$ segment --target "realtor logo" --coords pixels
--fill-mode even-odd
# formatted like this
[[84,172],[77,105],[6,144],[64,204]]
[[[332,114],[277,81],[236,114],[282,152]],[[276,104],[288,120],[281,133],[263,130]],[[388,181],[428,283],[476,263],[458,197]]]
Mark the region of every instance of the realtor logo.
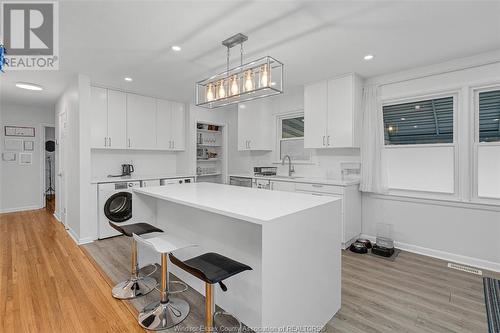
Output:
[[2,32],[3,42],[5,46],[5,70],[58,70],[58,6],[57,2],[13,2],[7,1],[2,3]]

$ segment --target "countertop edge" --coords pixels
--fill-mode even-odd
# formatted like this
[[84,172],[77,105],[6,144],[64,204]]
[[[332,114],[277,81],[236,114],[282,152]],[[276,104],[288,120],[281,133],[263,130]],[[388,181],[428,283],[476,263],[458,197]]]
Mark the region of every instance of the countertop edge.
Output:
[[175,175],[165,175],[159,174],[161,175],[145,175],[131,176],[130,178],[112,177],[105,177],[93,179],[89,182],[92,184],[102,184],[106,183],[125,182],[135,181],[163,179],[189,178],[196,178],[196,175],[185,174]]
[[275,177],[276,176],[267,177],[269,176],[257,176],[249,174],[245,174],[231,173],[228,177],[237,177],[257,179],[261,179],[278,181],[298,183],[314,184],[318,184],[336,186],[341,186],[345,187],[349,186],[358,185],[360,184],[360,180],[344,180],[346,181],[338,180],[332,180],[317,178],[319,179],[304,177],[292,179]]

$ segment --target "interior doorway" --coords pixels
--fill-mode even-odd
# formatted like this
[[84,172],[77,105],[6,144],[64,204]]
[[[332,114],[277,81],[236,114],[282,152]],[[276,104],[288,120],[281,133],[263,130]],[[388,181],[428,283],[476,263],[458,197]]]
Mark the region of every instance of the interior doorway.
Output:
[[55,210],[55,202],[56,192],[55,173],[56,157],[55,150],[56,146],[55,127],[51,126],[45,126],[44,129],[44,141],[43,145],[44,151],[44,187],[45,207],[52,215]]

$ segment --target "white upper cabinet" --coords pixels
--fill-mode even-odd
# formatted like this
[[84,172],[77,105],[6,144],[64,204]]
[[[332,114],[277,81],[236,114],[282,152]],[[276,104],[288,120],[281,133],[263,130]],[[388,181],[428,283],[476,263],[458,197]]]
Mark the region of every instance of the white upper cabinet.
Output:
[[171,120],[172,146],[173,150],[180,151],[185,150],[186,140],[186,136],[185,131],[186,125],[185,104],[177,102],[172,102],[172,115]]
[[273,149],[272,130],[273,123],[272,110],[266,100],[257,100],[238,105],[238,150],[241,151],[249,150],[266,151]]
[[119,149],[126,148],[127,140],[126,123],[127,125],[127,115],[126,94],[118,91],[108,90],[108,102],[107,106],[108,122],[108,148]]
[[91,87],[91,148],[120,149],[161,150],[181,151],[186,149],[186,132],[185,105],[182,103],[164,100],[97,87]]
[[108,128],[107,93],[107,89],[96,87],[91,87],[91,101],[90,105],[91,129],[91,147],[96,148],[106,148],[108,145]]
[[326,127],[328,107],[327,104],[327,81],[322,81],[304,87],[304,148],[322,148],[326,146]]
[[133,149],[156,149],[156,101],[154,98],[133,94],[127,94],[127,136],[128,138],[127,147]]
[[346,76],[330,80],[307,85],[304,91],[305,137],[305,148],[330,148],[359,147],[361,120],[361,106],[362,82],[359,76],[351,74]]
[[157,99],[157,120],[156,124],[157,138],[157,148],[161,149],[181,151],[181,150],[185,150],[185,127],[186,123],[185,118],[185,109],[184,104]]

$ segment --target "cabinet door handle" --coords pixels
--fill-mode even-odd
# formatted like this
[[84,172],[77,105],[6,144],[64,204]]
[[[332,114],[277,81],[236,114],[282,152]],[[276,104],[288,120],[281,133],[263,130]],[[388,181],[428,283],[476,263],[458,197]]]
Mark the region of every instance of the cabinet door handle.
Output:
[[112,146],[111,141],[111,137],[108,138],[109,147],[111,147]]
[[325,136],[323,136],[323,146],[325,146]]
[[312,184],[313,187],[323,187],[323,185],[317,184]]
[[104,147],[107,147],[107,139],[105,136],[104,141]]
[[131,141],[129,137],[128,140],[128,147],[131,147]]
[[251,140],[248,140],[248,147],[250,150],[251,146]]
[[330,137],[328,134],[327,139],[327,144],[329,147],[330,143]]
[[172,148],[175,149],[175,142],[176,141],[172,140]]

